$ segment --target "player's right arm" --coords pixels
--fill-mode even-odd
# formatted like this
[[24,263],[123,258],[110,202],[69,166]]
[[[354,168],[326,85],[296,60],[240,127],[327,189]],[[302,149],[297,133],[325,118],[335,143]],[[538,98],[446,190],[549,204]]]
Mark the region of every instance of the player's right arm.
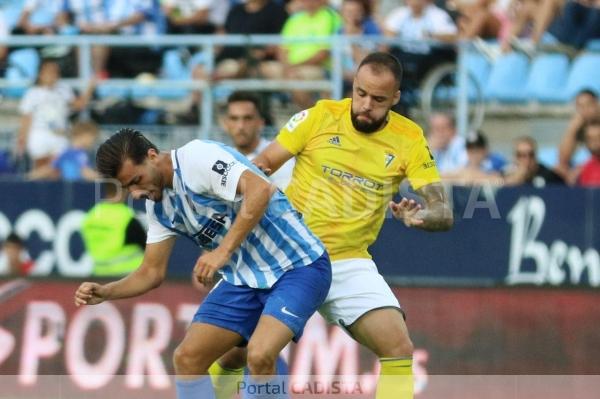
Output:
[[169,237],[162,241],[148,244],[145,249],[144,258],[140,267],[130,274],[122,279],[114,282],[103,285],[91,282],[85,282],[80,285],[75,294],[75,305],[95,305],[107,300],[112,300],[133,297],[141,295],[159,286],[165,278],[168,262],[175,241],[175,237]]
[[265,174],[270,175],[278,170],[283,164],[303,150],[310,138],[316,124],[319,120],[319,114],[318,106],[302,111],[292,116],[286,124],[280,131],[275,140],[253,160],[253,163],[261,169]]

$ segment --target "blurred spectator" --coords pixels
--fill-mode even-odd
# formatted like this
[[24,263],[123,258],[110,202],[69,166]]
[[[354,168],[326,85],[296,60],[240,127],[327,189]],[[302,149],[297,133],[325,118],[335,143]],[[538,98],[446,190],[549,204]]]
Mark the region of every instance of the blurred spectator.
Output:
[[171,34],[210,34],[219,31],[223,26],[230,5],[230,1],[216,0],[162,0],[162,6],[168,22],[167,32]]
[[503,41],[502,46],[505,51],[510,50],[512,42],[528,33],[525,44],[520,44],[520,47],[535,47],[542,39],[549,26],[560,12],[566,0],[512,0],[509,9],[511,24],[509,33]]
[[533,138],[525,136],[517,139],[514,144],[514,162],[505,173],[505,185],[529,185],[539,188],[554,184],[563,184],[565,183],[562,177],[544,165],[538,162],[537,157],[537,143]]
[[[72,22],[81,34],[146,34],[159,33],[157,22],[160,10],[157,0],[67,0],[61,18],[65,23]],[[112,55],[110,68],[108,64],[111,51],[107,46],[93,46],[92,51],[92,67],[95,74],[100,78],[107,78],[109,67],[115,76],[132,77],[142,72],[156,72],[160,65],[160,55],[148,47],[132,48],[115,48]]]
[[35,86],[28,89],[21,101],[19,108],[21,115],[20,126],[16,152],[20,156],[26,152],[34,163],[34,169],[49,165],[52,159],[68,147],[68,141],[65,135],[68,125],[69,112],[82,110],[88,103],[94,89],[94,83],[90,84],[88,89],[81,97],[76,97],[69,87],[60,83],[60,70],[58,64],[52,60],[44,60],[41,65]]
[[126,275],[138,268],[141,264],[146,243],[146,231],[136,218],[133,210],[124,203],[127,196],[127,190],[123,189],[121,185],[110,182],[102,185],[103,195],[102,200],[89,210],[83,220],[81,231],[86,250],[94,262],[93,275],[102,277]]
[[21,14],[17,23],[13,30],[13,34],[26,34],[30,35],[45,34],[54,34],[59,33],[59,23],[60,15],[63,9],[64,4],[64,0],[25,0]]
[[6,238],[0,249],[0,271],[4,271],[4,273],[12,277],[23,277],[29,275],[34,267],[34,263],[31,259],[25,247],[23,240],[15,233],[11,233]]
[[70,146],[55,159],[53,160],[51,165],[37,169],[31,172],[28,177],[33,180],[44,179],[61,179],[67,181],[87,180],[91,181],[99,177],[98,173],[92,168],[89,157],[89,153],[97,140],[99,133],[96,125],[88,122],[80,122],[73,125],[71,131]]
[[431,116],[429,122],[429,133],[427,138],[430,149],[435,160],[440,173],[452,172],[461,168],[467,164],[467,153],[464,138],[456,134],[456,126],[454,117],[448,114],[436,113]]
[[397,8],[391,12],[384,22],[384,31],[387,36],[401,39],[405,41],[398,46],[389,50],[401,61],[404,71],[401,87],[402,95],[400,101],[402,108],[407,109],[414,105],[418,100],[420,83],[430,70],[443,63],[456,61],[456,49],[452,46],[444,46],[437,43],[426,42],[433,40],[445,43],[453,42],[457,36],[458,30],[451,17],[446,11],[433,4],[431,0],[407,0],[406,5]]
[[[283,45],[279,49],[278,62],[264,63],[263,76],[273,79],[295,79],[312,80],[324,78],[329,67],[330,53],[328,45],[319,43],[296,43]],[[300,0],[302,10],[292,15],[285,23],[282,32],[283,38],[299,38],[304,37],[308,39],[315,36],[329,36],[338,31],[341,26],[341,18],[338,13],[328,6],[326,0]],[[308,108],[314,104],[310,93],[297,91],[293,93],[293,101],[302,109]]]
[[[261,114],[260,101],[255,95],[245,92],[234,92],[229,97],[227,101],[227,107],[222,121],[224,129],[231,139],[235,148],[249,159],[253,159],[270,144],[270,141],[261,136],[264,126],[264,119]],[[282,191],[286,188],[291,178],[294,165],[294,161],[290,160],[269,177]]]
[[583,141],[584,137],[583,131],[586,124],[593,120],[600,119],[600,102],[597,95],[594,91],[586,89],[577,94],[575,101],[575,112],[568,125],[567,129],[562,138],[559,148],[559,162],[556,168],[557,172],[565,178],[567,178],[573,165],[571,163],[571,159],[577,147],[578,143]]
[[[341,16],[344,23],[337,33],[345,35],[360,35],[367,36],[371,35],[378,36],[382,33],[378,26],[371,17],[371,5],[370,0],[344,0],[341,6]],[[356,67],[365,56],[376,50],[377,46],[375,43],[369,42],[368,37],[363,37],[360,42],[356,42],[346,46],[343,50],[344,93],[351,92]]]
[[487,138],[480,132],[473,132],[467,138],[466,145],[468,161],[466,166],[456,171],[442,174],[442,178],[446,181],[461,185],[474,185],[487,183],[495,185],[501,185],[503,181],[501,172],[507,163],[500,155],[489,152]]
[[[272,0],[248,0],[243,3],[235,5],[228,13],[224,28],[226,34],[280,34],[288,15],[283,6]],[[238,78],[250,75],[255,75],[255,69],[260,69],[261,62],[275,60],[277,46],[254,47],[228,46],[223,48],[217,57],[217,64],[215,78],[219,79]]]
[[10,155],[8,151],[0,150],[0,176],[14,173],[15,172],[15,168],[13,162]]
[[[2,9],[0,9],[0,39],[7,38],[9,35],[9,30],[8,25],[6,22],[4,13]],[[4,76],[4,71],[6,67],[6,57],[8,53],[8,48],[0,45],[0,76]]]
[[449,14],[447,12],[433,4],[430,0],[406,0],[406,5],[394,9],[384,22],[384,30],[387,36],[396,37],[406,40],[418,40],[433,39],[443,41],[454,41],[457,33],[457,28]]
[[591,155],[590,159],[581,167],[577,177],[577,183],[582,186],[587,187],[600,187],[600,118],[587,123],[584,132],[584,136],[586,147],[590,151]]
[[600,38],[600,1],[596,0],[567,0],[565,5],[552,24],[548,27],[547,34],[550,40],[554,40],[574,47],[580,49],[584,47],[589,40]]
[[500,34],[502,25],[500,20],[493,9],[495,0],[458,0],[456,6],[459,14],[457,22],[459,33],[459,37],[466,39],[472,39],[478,37],[484,39],[497,39]]

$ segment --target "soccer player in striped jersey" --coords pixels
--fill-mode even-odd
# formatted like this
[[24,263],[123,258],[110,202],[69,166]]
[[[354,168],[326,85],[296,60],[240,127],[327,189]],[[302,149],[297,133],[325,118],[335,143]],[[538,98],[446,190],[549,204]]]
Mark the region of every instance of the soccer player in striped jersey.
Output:
[[266,177],[240,153],[220,143],[195,140],[176,150],[162,153],[138,131],[122,129],[99,147],[96,160],[101,175],[117,179],[136,198],[145,198],[149,224],[147,243],[143,261],[138,269],[123,279],[104,285],[88,282],[82,283],[75,294],[75,305],[94,305],[104,301],[137,296],[159,286],[165,277],[169,257],[177,234],[188,237],[204,250],[194,266],[195,275],[204,284],[212,283],[215,273],[220,272],[222,278],[203,301],[173,359],[177,376],[176,386],[179,399],[215,398],[208,372],[209,366],[232,347],[248,345],[248,368],[252,375],[274,375],[277,355],[292,340],[299,340],[306,322],[325,299],[331,282],[331,265],[323,245],[310,231],[282,193],[269,183]]

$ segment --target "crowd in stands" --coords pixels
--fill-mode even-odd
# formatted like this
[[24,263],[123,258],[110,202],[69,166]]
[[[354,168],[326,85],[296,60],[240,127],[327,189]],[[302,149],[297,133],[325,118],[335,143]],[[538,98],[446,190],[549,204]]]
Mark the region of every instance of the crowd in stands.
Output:
[[[452,47],[441,52],[431,51],[429,40],[452,44],[461,39],[481,39],[498,43],[498,49],[535,51],[538,47],[556,45],[579,49],[600,38],[600,1],[593,0],[244,0],[24,0],[0,4],[0,37],[10,35],[71,35],[105,34],[110,35],[203,34],[279,34],[287,38],[307,36],[362,35],[365,39],[348,45],[343,50],[346,93],[350,91],[353,68],[368,53],[377,49],[386,49],[398,56],[403,64],[408,82],[419,77],[431,65],[457,56]],[[20,100],[21,123],[12,155],[19,157],[27,155],[33,166],[27,178],[91,179],[95,177],[87,152],[94,147],[98,129],[86,121],[76,124],[78,112],[88,106],[98,82],[108,77],[132,78],[141,74],[160,75],[165,49],[152,47],[115,47],[93,46],[92,51],[92,68],[94,76],[87,90],[78,95],[60,82],[60,77],[77,61],[75,50],[41,49],[41,62],[37,79]],[[457,135],[454,118],[443,114],[435,114],[425,126],[432,152],[445,179],[461,184],[487,182],[500,185],[599,184],[597,130],[600,108],[596,91],[581,91],[576,100],[576,111],[560,144],[560,159],[554,170],[536,161],[537,144],[533,138],[524,136],[514,142],[514,159],[508,162],[488,147],[488,141],[484,132],[472,132],[464,138]],[[250,77],[270,79],[322,79],[328,75],[331,64],[330,49],[325,43],[291,43],[279,46],[226,46],[217,49],[215,69],[209,72],[200,57],[193,66],[190,78],[219,80]],[[291,98],[299,109],[310,107],[317,98],[309,92],[293,92]],[[591,161],[583,165],[573,165],[571,159],[579,143],[583,143],[591,154]],[[367,40],[378,35],[411,41],[397,47],[387,47]],[[0,173],[12,170],[10,155],[0,153]],[[197,111],[202,98],[199,92],[193,92],[190,109]],[[0,54],[5,66],[12,49],[2,48]],[[19,9],[9,12],[7,4],[22,4]],[[186,48],[190,55],[199,49]]]

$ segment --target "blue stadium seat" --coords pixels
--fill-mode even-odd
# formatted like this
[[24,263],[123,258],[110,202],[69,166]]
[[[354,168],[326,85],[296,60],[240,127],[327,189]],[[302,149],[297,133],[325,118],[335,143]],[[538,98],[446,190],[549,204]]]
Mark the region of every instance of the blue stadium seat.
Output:
[[[161,77],[170,80],[189,80],[191,77],[191,73],[188,67],[183,63],[180,52],[177,50],[169,50],[164,53],[161,70]],[[172,100],[180,99],[185,97],[189,94],[189,90],[178,88],[158,88],[153,90],[153,94],[163,99]]]
[[[538,162],[539,162],[548,167],[553,167],[557,165],[559,160],[559,151],[558,147],[543,147],[538,149],[537,154]],[[582,164],[588,161],[590,154],[588,150],[584,146],[580,146],[573,155],[572,160],[572,165],[577,166]]]
[[485,88],[490,75],[491,66],[487,58],[479,52],[475,51],[470,51],[466,53],[465,61],[467,69],[472,78],[473,78],[482,90]]
[[485,97],[489,100],[495,100],[503,102],[522,102],[526,100],[526,93],[524,89],[526,84],[529,70],[529,63],[528,59],[524,54],[513,52],[497,58],[492,68],[488,82],[484,91]]
[[[39,55],[35,49],[31,48],[25,48],[16,50],[10,53],[7,61],[8,67],[6,71],[5,78],[9,81],[13,81],[13,82],[25,80],[35,81],[37,77],[40,61]],[[13,87],[4,89],[3,94],[8,97],[17,98],[22,96],[28,87],[28,85],[24,85],[21,87]]]
[[527,96],[531,99],[546,103],[559,102],[565,102],[569,100],[565,90],[569,69],[569,59],[565,54],[543,54],[535,58],[531,66],[526,89]]
[[587,43],[585,47],[586,50],[591,51],[596,51],[596,52],[600,51],[600,39],[594,39],[587,42]]
[[567,80],[566,93],[569,99],[573,99],[582,89],[592,89],[599,93],[600,93],[600,54],[588,53],[583,53],[574,60]]

